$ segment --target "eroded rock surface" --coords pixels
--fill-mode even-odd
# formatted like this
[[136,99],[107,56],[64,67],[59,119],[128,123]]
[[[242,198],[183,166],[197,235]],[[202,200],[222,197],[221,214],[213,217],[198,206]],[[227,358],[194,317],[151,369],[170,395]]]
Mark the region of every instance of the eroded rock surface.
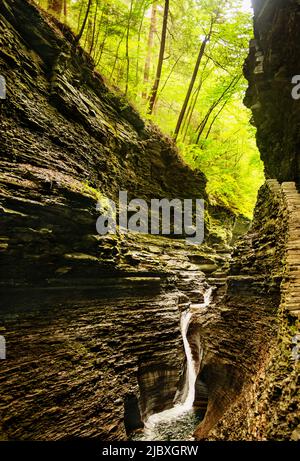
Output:
[[292,82],[293,77],[300,74],[300,6],[298,0],[253,0],[254,10],[254,30],[255,38],[251,43],[250,54],[245,66],[245,75],[250,82],[245,101],[247,106],[252,110],[254,123],[257,128],[257,140],[268,178],[275,178],[280,181],[300,181],[300,163],[299,148],[300,136],[299,132],[300,114],[300,107],[299,100],[292,99],[292,91],[295,86]]
[[300,334],[298,292],[299,260],[298,256],[299,230],[299,217],[298,212],[299,196],[294,183],[284,183],[280,186],[276,180],[269,180],[260,191],[253,225],[246,237],[242,239],[234,252],[227,280],[227,288],[225,296],[203,316],[194,321],[192,336],[197,338],[200,332],[200,340],[205,350],[204,358],[201,367],[199,377],[208,387],[209,393],[208,408],[205,418],[196,432],[197,439],[208,438],[214,440],[299,440],[299,398],[300,394],[299,369],[299,342]]

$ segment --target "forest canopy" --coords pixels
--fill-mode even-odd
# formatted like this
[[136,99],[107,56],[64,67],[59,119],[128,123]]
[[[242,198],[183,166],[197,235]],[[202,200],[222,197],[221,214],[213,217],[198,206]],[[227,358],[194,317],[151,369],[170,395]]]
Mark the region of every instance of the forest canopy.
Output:
[[95,66],[104,77],[111,88],[123,93],[137,108],[144,117],[150,119],[160,127],[162,131],[175,139],[182,156],[191,167],[203,171],[208,179],[207,190],[210,202],[215,205],[225,205],[235,212],[251,218],[258,190],[264,180],[263,167],[255,141],[255,131],[249,122],[250,112],[242,105],[247,84],[243,76],[242,67],[248,52],[249,41],[252,35],[252,16],[248,0],[37,0],[38,4],[70,26],[80,44],[94,60]]

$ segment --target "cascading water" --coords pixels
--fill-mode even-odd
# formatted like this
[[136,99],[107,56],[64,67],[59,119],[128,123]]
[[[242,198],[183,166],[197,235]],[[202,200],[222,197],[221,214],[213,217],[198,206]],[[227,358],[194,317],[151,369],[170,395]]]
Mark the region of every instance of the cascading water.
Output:
[[[186,378],[184,388],[182,394],[182,402],[176,404],[170,409],[151,415],[145,423],[145,426],[142,434],[138,434],[133,438],[136,440],[153,441],[174,440],[186,440],[193,431],[197,422],[197,418],[192,410],[195,397],[195,385],[197,377],[190,345],[187,338],[188,327],[193,314],[190,309],[183,312],[181,316],[181,330],[186,358],[187,363]],[[210,304],[213,288],[211,286],[205,293],[204,298],[204,302],[193,306],[193,310],[197,306],[197,310],[206,307]]]

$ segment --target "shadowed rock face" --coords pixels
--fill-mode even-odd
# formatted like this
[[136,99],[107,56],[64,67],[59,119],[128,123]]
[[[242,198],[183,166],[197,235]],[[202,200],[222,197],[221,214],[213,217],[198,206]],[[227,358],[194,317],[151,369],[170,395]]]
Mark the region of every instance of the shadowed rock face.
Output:
[[[90,58],[80,49],[72,47],[73,35],[59,24],[54,29],[28,1],[6,0],[0,4],[1,51],[0,58],[1,73],[7,80],[7,99],[1,101],[1,222],[4,227],[1,243],[3,251],[2,262],[5,271],[1,280],[1,284],[43,284],[46,279],[51,283],[59,277],[59,285],[65,274],[73,280],[81,278],[83,271],[87,280],[115,267],[118,242],[113,243],[114,248],[105,265],[99,263],[109,251],[95,235],[96,201],[100,194],[116,200],[120,190],[128,190],[129,199],[137,197],[148,201],[152,198],[206,198],[204,174],[193,172],[182,162],[173,144],[152,126],[146,126],[134,109],[123,99],[107,89],[100,75],[95,73]],[[226,210],[211,210],[212,215],[226,214]],[[228,213],[228,227],[234,218]]]
[[[2,289],[1,330],[7,339],[7,360],[1,364],[1,376],[3,395],[0,406],[1,420],[1,435],[2,439],[41,440],[56,440],[68,438],[96,438],[107,440],[126,439],[125,424],[127,433],[136,428],[151,414],[172,406],[176,392],[183,383],[184,365],[184,354],[180,328],[180,311],[188,307],[190,302],[202,302],[206,281],[200,265],[192,263],[191,259],[206,260],[202,249],[187,248],[184,243],[156,237],[136,236],[121,244],[124,255],[124,267],[105,273],[90,287],[83,278],[78,285],[68,286],[68,280],[61,286]],[[221,263],[223,259],[212,252],[207,259]],[[139,397],[139,407],[134,404]]]
[[[153,396],[147,407],[154,412],[157,406],[171,402],[177,389],[183,356],[179,326],[179,314],[177,298],[171,293],[154,295],[155,287],[138,289],[132,285],[130,293],[111,293],[107,295],[100,291],[77,292],[64,290],[61,294],[48,291],[43,292],[44,301],[38,293],[23,293],[21,297],[4,297],[1,312],[1,322],[4,326],[7,343],[7,360],[1,364],[2,399],[0,408],[1,416],[1,438],[21,440],[56,440],[74,438],[96,438],[106,440],[125,439],[125,430],[123,421],[130,396],[139,396],[136,377],[141,362],[145,368],[154,369],[157,375],[153,387]],[[126,425],[130,429],[136,428],[130,420]],[[131,416],[132,408],[127,411]]]
[[260,191],[255,217],[252,228],[246,237],[242,239],[234,252],[228,278],[226,296],[210,311],[210,322],[208,316],[198,320],[199,326],[194,333],[201,331],[201,339],[205,349],[204,358],[199,378],[207,384],[209,391],[209,401],[207,413],[196,433],[196,437],[223,440],[299,440],[299,378],[300,364],[296,357],[295,336],[300,333],[299,310],[299,211],[300,197],[293,183],[284,183],[280,186],[276,180],[270,180]]
[[[272,341],[276,334],[276,326],[277,310],[280,304],[280,284],[283,273],[282,259],[284,252],[286,221],[283,205],[271,181],[261,188],[253,224],[248,234],[240,241],[233,253],[226,281],[226,292],[224,297],[217,298],[215,303],[199,316],[195,317],[190,328],[190,335],[193,342],[197,336],[204,353],[199,369],[199,378],[208,388],[208,406],[206,415],[196,432],[197,439],[208,438],[216,424],[243,393],[244,388],[255,376],[260,365],[264,361]],[[239,431],[236,426],[232,431],[232,438]],[[244,439],[240,435],[235,439]]]
[[[1,334],[7,338],[7,360],[1,362],[0,438],[6,440],[93,438],[108,440],[124,439],[130,430],[137,428],[149,414],[171,406],[184,375],[184,353],[179,325],[180,311],[192,303],[202,302],[206,276],[227,258],[204,245],[199,248],[184,245],[183,240],[137,235],[126,236],[118,234],[101,237],[96,234],[96,201],[104,195],[116,200],[119,190],[127,190],[130,198],[205,198],[205,176],[190,170],[180,159],[174,145],[153,126],[146,126],[134,109],[121,97],[108,90],[100,76],[94,72],[92,62],[82,50],[73,46],[74,38],[69,30],[41,14],[31,3],[21,0],[3,0],[0,5],[0,72],[7,81],[7,99],[0,101],[1,118],[0,133],[1,157]],[[211,214],[226,216],[229,228],[233,218],[225,209],[211,210]]]
[[257,128],[257,141],[265,167],[267,178],[275,178],[281,181],[293,181],[300,182],[300,133],[299,129],[300,119],[300,101],[292,99],[292,77],[300,74],[300,6],[298,0],[254,0],[254,25],[255,39],[251,43],[250,54],[245,66],[245,75],[249,82],[245,103],[252,110],[254,123]]
[[[242,244],[237,254],[239,258],[233,260],[231,274],[236,270],[251,273],[252,287],[255,280],[255,273],[265,274],[262,279],[269,282],[264,289],[260,282],[259,299],[253,299],[251,285],[247,282],[249,289],[248,294],[244,293],[236,304],[240,310],[238,314],[242,316],[244,322],[249,318],[253,318],[253,325],[247,325],[253,336],[247,339],[248,346],[261,343],[259,348],[250,347],[246,353],[239,354],[240,383],[243,384],[237,398],[232,398],[225,415],[210,434],[210,438],[222,440],[299,440],[300,372],[299,351],[300,326],[299,283],[300,272],[299,265],[300,219],[299,215],[300,197],[294,183],[280,183],[270,180],[260,193],[254,225],[259,240],[252,231],[248,236],[248,246]],[[224,300],[226,307],[234,305],[234,297],[237,293],[234,286],[238,277],[232,274],[229,279],[227,296]],[[250,306],[253,311],[245,316]],[[247,266],[247,254],[251,269]],[[280,278],[282,282],[279,287]]]

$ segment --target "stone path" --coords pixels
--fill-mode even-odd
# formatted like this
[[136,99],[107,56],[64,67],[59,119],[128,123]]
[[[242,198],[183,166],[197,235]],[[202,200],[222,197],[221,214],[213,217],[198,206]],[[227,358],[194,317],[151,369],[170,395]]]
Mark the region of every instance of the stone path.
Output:
[[294,316],[300,317],[300,195],[294,182],[287,182],[282,184],[281,188],[285,204],[288,214],[288,233],[286,245],[287,246],[286,261],[287,266],[285,279],[283,283],[284,301],[285,308]]

